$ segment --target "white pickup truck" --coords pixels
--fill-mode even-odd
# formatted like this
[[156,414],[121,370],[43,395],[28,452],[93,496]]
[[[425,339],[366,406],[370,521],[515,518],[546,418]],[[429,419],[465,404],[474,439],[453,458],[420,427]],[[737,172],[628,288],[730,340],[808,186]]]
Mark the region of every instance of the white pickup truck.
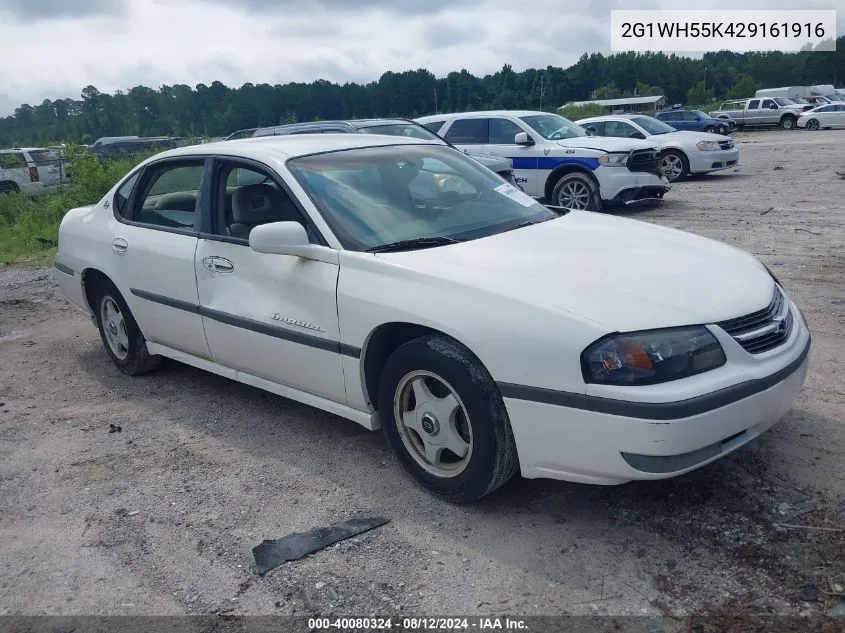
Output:
[[709,113],[713,118],[722,119],[733,119],[736,123],[738,128],[762,126],[779,126],[786,130],[795,129],[798,118],[803,110],[802,106],[787,98],[757,98],[723,102],[718,109]]

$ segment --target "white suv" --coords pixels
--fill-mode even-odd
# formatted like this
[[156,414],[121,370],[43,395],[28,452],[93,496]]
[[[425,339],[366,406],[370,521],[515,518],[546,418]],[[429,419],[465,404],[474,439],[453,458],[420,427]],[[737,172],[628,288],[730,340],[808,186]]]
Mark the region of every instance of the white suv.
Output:
[[417,121],[462,150],[499,155],[512,160],[517,181],[529,195],[562,207],[585,210],[598,210],[616,204],[626,205],[662,199],[671,184],[660,174],[658,151],[654,143],[635,139],[589,137],[581,127],[559,115],[537,111],[482,111],[420,117]]
[[46,189],[68,182],[64,161],[59,150],[55,148],[16,148],[0,150],[0,194],[18,192],[23,192],[29,195],[36,195],[41,193]]

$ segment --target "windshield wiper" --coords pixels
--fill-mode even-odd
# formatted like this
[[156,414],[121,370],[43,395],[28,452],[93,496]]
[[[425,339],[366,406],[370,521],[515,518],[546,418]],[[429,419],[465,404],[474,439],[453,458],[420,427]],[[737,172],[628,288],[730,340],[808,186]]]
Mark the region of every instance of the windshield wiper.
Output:
[[406,250],[412,250],[420,248],[434,247],[458,243],[464,241],[459,239],[442,236],[436,236],[432,237],[424,237],[402,240],[390,243],[379,245],[366,249],[366,252],[376,253],[383,252],[390,252]]

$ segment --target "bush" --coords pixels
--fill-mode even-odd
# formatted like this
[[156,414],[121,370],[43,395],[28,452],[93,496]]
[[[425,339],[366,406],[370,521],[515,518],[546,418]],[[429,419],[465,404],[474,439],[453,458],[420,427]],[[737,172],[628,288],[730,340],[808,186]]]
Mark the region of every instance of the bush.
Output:
[[27,262],[42,264],[54,255],[59,225],[65,213],[72,208],[96,203],[130,170],[151,154],[144,154],[101,161],[84,147],[70,147],[65,150],[69,163],[67,171],[71,178],[71,183],[33,198],[23,193],[0,194],[0,265]]

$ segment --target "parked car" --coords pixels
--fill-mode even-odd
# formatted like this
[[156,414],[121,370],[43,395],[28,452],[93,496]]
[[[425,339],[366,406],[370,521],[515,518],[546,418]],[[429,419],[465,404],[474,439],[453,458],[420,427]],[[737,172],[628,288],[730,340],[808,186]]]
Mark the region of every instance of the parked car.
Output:
[[45,191],[70,181],[66,171],[67,164],[59,148],[16,148],[0,150],[0,193],[24,192],[30,195],[39,195]]
[[[803,316],[762,262],[733,246],[650,223],[593,213],[548,209],[457,150],[434,141],[359,134],[327,134],[229,141],[174,149],[142,162],[96,204],[71,210],[62,219],[55,264],[62,293],[97,324],[107,354],[120,370],[133,376],[156,369],[162,355],[343,416],[373,430],[380,427],[401,462],[422,485],[454,501],[470,502],[495,490],[515,475],[608,485],[677,476],[716,460],[757,437],[788,411],[806,376],[811,337]],[[338,459],[357,459],[345,446]]]
[[766,126],[779,126],[786,130],[794,129],[799,115],[803,111],[800,105],[794,103],[784,98],[757,98],[723,102],[717,110],[709,112],[713,118],[729,118],[735,120],[738,128]]
[[728,135],[732,130],[732,125],[733,121],[729,119],[716,119],[699,110],[672,109],[667,111],[657,112],[654,117],[664,122],[677,130],[704,132],[716,134]]
[[186,145],[186,140],[182,137],[176,137],[161,136],[157,137],[109,137],[103,143],[101,138],[90,147],[91,152],[100,158],[109,158],[117,156],[125,156],[150,151],[161,151]]
[[579,126],[559,115],[536,111],[483,111],[426,116],[415,120],[462,150],[491,153],[511,159],[518,182],[529,195],[561,207],[596,211],[618,205],[627,205],[661,200],[670,187],[669,182],[660,175],[657,150],[653,144],[633,139],[598,139],[589,137]]
[[734,140],[726,136],[701,132],[678,131],[673,127],[653,117],[642,115],[623,115],[607,115],[582,119],[576,122],[592,136],[632,138],[644,139],[657,146],[663,175],[671,182],[678,181],[689,175],[702,174],[734,167],[739,164],[739,150],[736,146]]
[[[410,119],[367,119],[322,121],[290,124],[254,129],[252,137],[296,134],[323,133],[358,133],[379,134],[435,140],[452,145],[428,129]],[[515,186],[522,188],[516,180],[511,160],[491,154],[471,153],[467,151],[468,155],[496,173]]]
[[845,103],[829,103],[824,105],[818,106],[801,114],[797,122],[798,127],[807,129],[813,131],[825,128],[845,127]]

